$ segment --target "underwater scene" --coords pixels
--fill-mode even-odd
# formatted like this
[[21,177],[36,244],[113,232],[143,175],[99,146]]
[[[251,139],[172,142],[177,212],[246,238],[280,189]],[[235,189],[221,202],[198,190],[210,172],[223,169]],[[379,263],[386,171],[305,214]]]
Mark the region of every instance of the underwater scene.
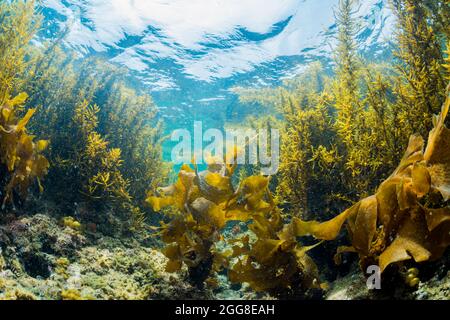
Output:
[[241,301],[326,300],[450,300],[450,0],[0,0],[0,300],[237,300]]

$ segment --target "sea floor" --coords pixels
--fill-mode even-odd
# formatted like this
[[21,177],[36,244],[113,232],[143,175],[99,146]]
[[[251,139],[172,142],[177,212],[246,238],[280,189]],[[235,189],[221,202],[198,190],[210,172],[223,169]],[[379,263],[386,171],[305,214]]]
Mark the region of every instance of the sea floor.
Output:
[[[209,288],[198,289],[186,280],[186,270],[177,274],[165,273],[166,257],[155,248],[156,244],[147,239],[116,239],[92,233],[85,234],[62,225],[57,219],[45,214],[38,214],[30,217],[15,218],[0,227],[0,299],[43,299],[47,300],[62,299],[137,299],[141,300],[154,299],[249,299],[275,299],[265,294],[256,294],[247,286],[234,286],[229,283],[225,275],[219,275],[219,286],[213,289]],[[442,272],[426,281],[421,283],[417,290],[405,289],[401,285],[399,290],[387,294],[368,290],[363,275],[356,269],[348,275],[330,283],[330,289],[324,293],[323,299],[336,300],[375,299],[438,299],[445,300],[450,298],[450,272]]]

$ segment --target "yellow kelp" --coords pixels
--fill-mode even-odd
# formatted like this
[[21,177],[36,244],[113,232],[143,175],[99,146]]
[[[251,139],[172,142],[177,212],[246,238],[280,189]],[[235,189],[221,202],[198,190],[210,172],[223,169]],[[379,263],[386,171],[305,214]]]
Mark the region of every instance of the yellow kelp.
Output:
[[[237,283],[247,282],[256,290],[272,291],[289,289],[297,284],[303,284],[302,288],[310,288],[318,285],[318,274],[316,266],[306,254],[310,248],[303,248],[297,243],[294,235],[281,232],[284,228],[281,215],[268,189],[270,178],[262,176],[252,176],[243,180],[235,191],[231,181],[235,166],[209,158],[207,171],[198,172],[197,168],[184,165],[179,173],[177,182],[173,185],[159,190],[160,196],[149,194],[147,201],[156,212],[168,206],[174,208],[176,212],[168,212],[172,220],[167,224],[161,222],[159,235],[167,245],[163,252],[169,259],[166,270],[172,272],[180,271],[184,263],[188,268],[191,280],[200,285],[212,276],[211,271],[217,271],[224,267],[228,267],[230,280]],[[256,241],[251,241],[248,235],[240,239],[229,239],[233,249],[220,253],[215,245],[222,237],[221,232],[229,221],[251,222],[249,228],[256,237]]]
[[43,140],[34,142],[34,137],[27,133],[26,127],[36,109],[29,109],[21,119],[18,115],[23,109],[23,105],[27,98],[27,94],[23,93],[13,98],[8,98],[4,104],[0,106],[0,163],[6,167],[9,181],[6,186],[3,201],[3,207],[9,202],[13,203],[13,191],[17,191],[21,196],[26,197],[29,188],[34,181],[37,180],[41,192],[44,191],[40,181],[47,173],[49,167],[49,163],[42,153],[47,147],[50,142]]
[[228,274],[231,281],[237,283],[247,282],[255,291],[265,291],[273,294],[296,293],[294,294],[304,293],[311,288],[323,288],[324,285],[320,284],[318,268],[314,262],[306,253],[318,245],[303,247],[298,243],[295,235],[291,233],[289,229],[283,229],[283,222],[279,209],[272,205],[267,213],[260,212],[253,215],[249,229],[256,235],[256,241],[251,242],[248,235],[232,241],[234,244],[228,258],[237,258],[237,262],[233,263]]
[[407,150],[397,169],[378,189],[376,194],[361,201],[337,217],[327,222],[321,223],[315,221],[305,222],[296,218],[285,228],[297,236],[311,235],[318,239],[325,240],[332,240],[336,238],[343,224],[347,221],[350,235],[352,239],[352,246],[340,248],[338,254],[347,251],[359,253],[362,267],[372,264],[378,263],[382,272],[391,264],[407,260],[414,259],[417,263],[440,258],[450,243],[450,207],[434,209],[429,208],[422,204],[429,202],[432,195],[440,194],[445,202],[450,199],[450,131],[445,125],[445,120],[448,114],[450,105],[450,86],[447,90],[447,99],[439,116],[434,116],[434,129],[430,132],[427,146],[424,151],[425,142],[422,137],[415,135],[411,137]]
[[[211,162],[207,170],[199,173],[196,166],[194,170],[188,165],[184,165],[179,172],[177,182],[171,186],[159,189],[160,196],[149,195],[146,201],[151,205],[155,212],[170,206],[177,210],[169,224],[161,223],[160,234],[163,241],[168,244],[163,253],[170,259],[165,269],[170,272],[175,272],[181,269],[183,263],[188,266],[192,280],[201,285],[208,276],[214,263],[213,244],[220,240],[221,236],[219,232],[232,217],[226,217],[225,203],[234,193],[229,174],[224,164],[221,171],[222,166],[215,162]],[[217,255],[218,261],[221,258]]]

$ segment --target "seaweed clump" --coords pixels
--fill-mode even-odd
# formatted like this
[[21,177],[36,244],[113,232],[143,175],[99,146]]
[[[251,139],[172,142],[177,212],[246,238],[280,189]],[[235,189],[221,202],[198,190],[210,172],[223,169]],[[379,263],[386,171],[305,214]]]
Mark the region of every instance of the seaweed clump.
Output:
[[172,220],[167,224],[161,222],[160,234],[161,238],[167,245],[163,252],[169,260],[165,271],[172,272],[180,271],[184,263],[188,268],[191,280],[201,287],[210,274],[215,262],[221,261],[220,255],[213,251],[213,245],[221,239],[220,230],[225,226],[227,221],[237,218],[226,215],[225,207],[228,199],[235,193],[230,179],[236,167],[223,165],[211,158],[207,171],[198,172],[198,168],[193,169],[188,165],[183,165],[179,173],[177,182],[171,186],[159,189],[159,196],[154,196],[151,191],[146,201],[157,211],[170,206],[175,209],[167,212]]
[[316,221],[306,222],[294,217],[292,223],[285,228],[297,236],[311,235],[318,239],[325,240],[334,240],[338,235],[343,225],[347,220],[349,233],[352,239],[352,245],[348,247],[340,247],[336,256],[336,262],[340,262],[340,254],[344,252],[355,252],[359,254],[361,267],[364,268],[372,264],[378,264],[383,273],[390,265],[413,259],[416,263],[439,259],[450,243],[450,207],[438,204],[448,201],[450,197],[450,130],[444,125],[450,106],[450,97],[448,88],[446,101],[439,116],[434,116],[434,129],[430,132],[427,146],[424,148],[425,143],[423,138],[418,135],[411,136],[408,148],[398,167],[390,177],[380,185],[375,195],[365,198],[352,207],[328,222],[320,223]]
[[7,180],[2,205],[3,209],[7,203],[13,203],[13,196],[14,192],[18,192],[22,197],[26,197],[29,189],[33,182],[37,181],[41,192],[44,191],[40,181],[47,173],[50,164],[42,153],[47,147],[49,143],[47,140],[42,140],[34,141],[34,136],[28,134],[26,127],[36,109],[29,109],[22,118],[18,115],[23,110],[23,106],[27,98],[27,94],[23,93],[11,99],[7,99],[0,107],[0,162],[4,167],[1,171],[1,178]]
[[280,209],[276,205],[269,189],[269,178],[254,176],[245,179],[232,199],[228,210],[235,211],[237,215],[248,215],[251,222],[248,227],[256,238],[252,242],[248,234],[239,239],[232,239],[232,252],[228,257],[237,260],[232,265],[228,273],[231,281],[235,283],[248,283],[255,291],[264,291],[276,295],[294,295],[305,294],[310,288],[319,289],[324,288],[325,284],[320,284],[318,268],[312,259],[306,253],[321,243],[310,246],[303,247],[298,243],[295,235],[287,229],[283,228],[284,224]]
[[46,44],[43,50],[36,50],[33,56],[35,62],[28,68],[29,78],[23,89],[30,93],[30,104],[43,106],[31,125],[34,131],[50,137],[53,146],[47,156],[53,165],[48,177],[49,192],[45,193],[45,200],[55,204],[56,211],[71,215],[82,223],[95,225],[97,230],[104,234],[123,234],[132,235],[140,232],[146,228],[144,201],[149,185],[152,189],[166,179],[160,144],[162,137],[162,129],[157,117],[157,110],[151,97],[131,88],[131,77],[118,67],[98,59],[90,58],[80,62],[57,44]]
[[[166,245],[163,251],[169,261],[166,267],[166,271],[173,272],[181,270],[184,264],[188,267],[189,279],[201,287],[208,278],[212,279],[213,271],[218,272],[224,268],[228,269],[229,280],[234,283],[248,283],[254,290],[277,293],[287,292],[302,282],[307,289],[319,285],[317,268],[313,262],[305,253],[313,247],[302,247],[297,243],[294,234],[283,233],[283,220],[269,190],[270,177],[252,176],[243,180],[235,190],[231,181],[236,166],[211,159],[207,171],[198,172],[197,167],[193,169],[185,164],[179,173],[178,180],[174,185],[160,189],[160,196],[149,195],[147,201],[156,212],[168,206],[176,209],[165,211],[171,219],[169,223],[161,222],[159,234]],[[251,232],[241,238],[227,239],[232,249],[219,251],[216,245],[223,237],[221,233],[228,222],[246,222]]]
[[24,82],[23,75],[30,63],[30,58],[26,49],[29,43],[39,28],[41,17],[34,14],[34,1],[18,1],[13,3],[7,2],[0,3],[0,61],[0,123],[0,184],[1,188],[0,193],[1,208],[5,209],[7,205],[13,205],[17,204],[13,196],[17,194],[26,199],[29,189],[36,180],[42,192],[41,180],[47,173],[49,163],[42,153],[47,147],[49,142],[45,140],[35,141],[33,136],[27,131],[30,120],[35,114],[36,109],[26,109],[24,105],[28,101],[28,96],[22,88]]

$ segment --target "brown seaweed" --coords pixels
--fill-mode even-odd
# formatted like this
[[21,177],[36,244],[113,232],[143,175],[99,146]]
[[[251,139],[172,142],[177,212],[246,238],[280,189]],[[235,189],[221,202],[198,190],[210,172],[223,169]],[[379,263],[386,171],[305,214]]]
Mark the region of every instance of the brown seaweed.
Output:
[[440,258],[445,250],[450,244],[450,208],[446,206],[437,209],[426,207],[424,199],[429,195],[439,193],[446,202],[450,197],[450,131],[445,125],[445,120],[448,114],[450,105],[450,97],[447,90],[447,99],[440,114],[434,118],[434,129],[430,132],[427,146],[424,151],[424,141],[419,135],[413,135],[410,139],[409,145],[405,154],[398,167],[390,177],[380,185],[375,195],[365,198],[346,211],[329,221],[321,223],[314,221],[306,222],[294,217],[292,224],[285,227],[297,236],[311,235],[318,239],[325,240],[334,240],[337,236],[346,221],[352,241],[352,246],[340,248],[338,254],[348,251],[358,253],[363,267],[372,263],[378,263],[382,272],[391,264],[412,259],[417,263]]

